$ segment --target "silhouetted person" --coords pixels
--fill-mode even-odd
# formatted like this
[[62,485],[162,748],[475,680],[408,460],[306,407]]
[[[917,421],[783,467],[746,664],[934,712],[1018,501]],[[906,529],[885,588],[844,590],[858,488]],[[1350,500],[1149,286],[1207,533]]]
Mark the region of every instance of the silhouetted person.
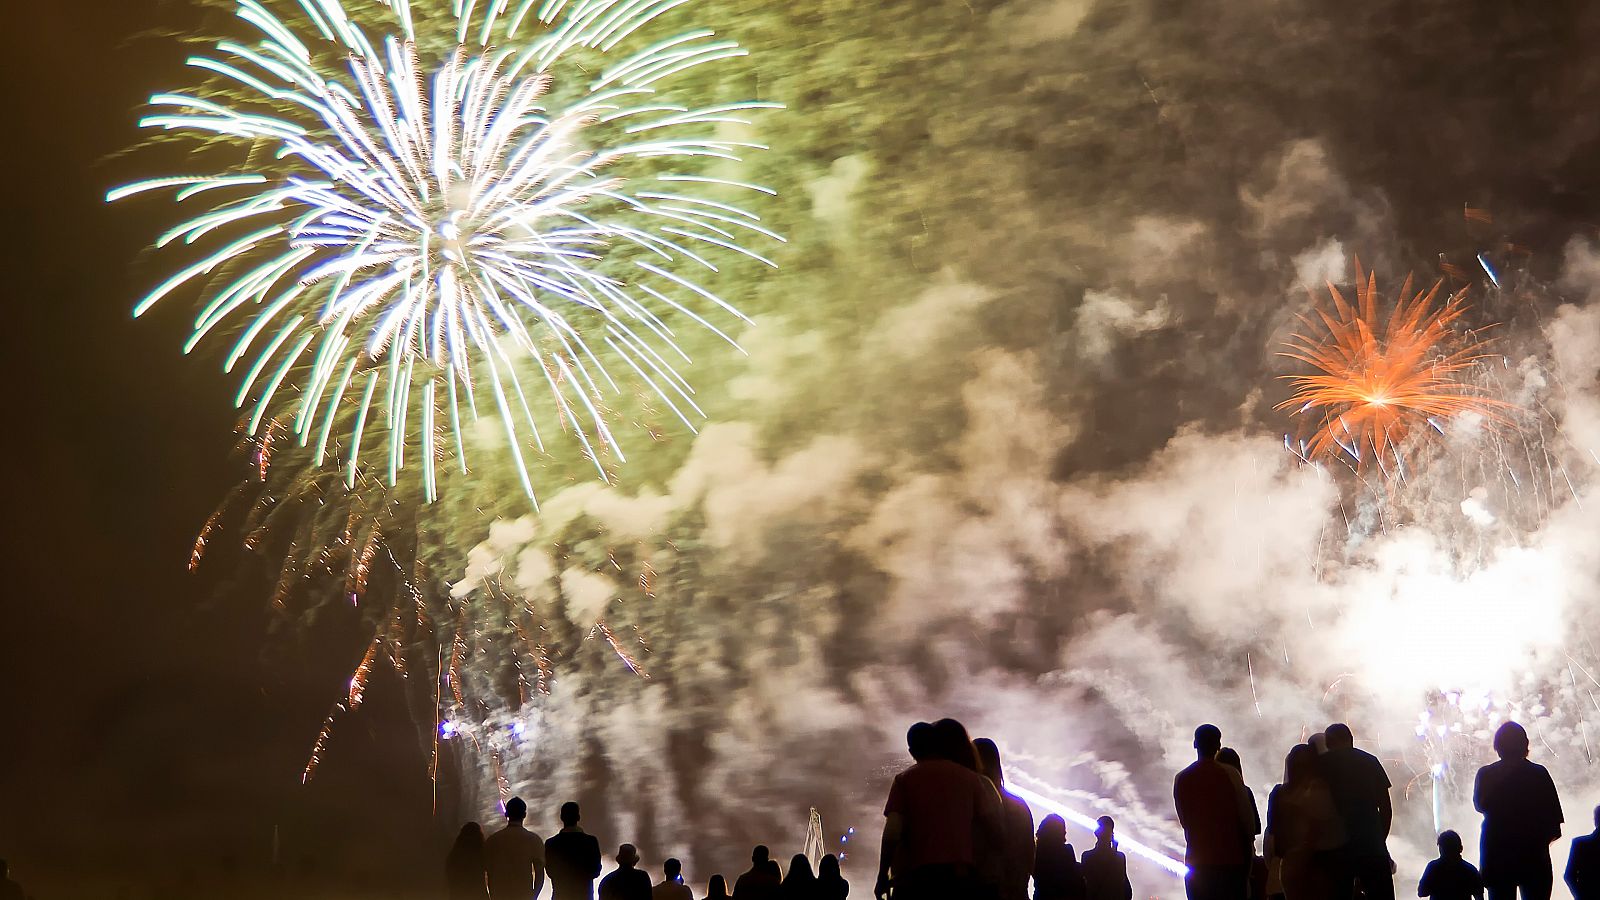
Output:
[[1038,827],[1033,870],[1034,900],[1084,900],[1086,888],[1083,874],[1072,845],[1066,841],[1067,833],[1065,820],[1060,815],[1050,814],[1043,819]]
[[776,897],[781,880],[774,876],[769,868],[770,858],[770,850],[764,845],[757,845],[752,852],[752,868],[737,878],[733,892],[734,900],[771,900]]
[[1243,802],[1250,811],[1252,826],[1246,852],[1250,858],[1250,866],[1247,878],[1247,894],[1250,900],[1265,900],[1268,875],[1267,867],[1264,859],[1255,853],[1254,836],[1262,832],[1262,824],[1253,792],[1243,780],[1242,761],[1238,752],[1230,747],[1223,747],[1217,752],[1217,761],[1240,773]]
[[1427,897],[1433,900],[1483,900],[1484,882],[1478,870],[1463,858],[1463,842],[1456,832],[1448,829],[1439,835],[1437,841],[1440,856],[1428,864],[1418,884],[1417,893],[1419,897]]
[[1240,783],[1243,790],[1243,802],[1248,806],[1253,827],[1249,839],[1253,849],[1254,836],[1261,833],[1261,823],[1254,797],[1243,778],[1242,765],[1242,760],[1239,753],[1233,747],[1221,747],[1215,757],[1218,762],[1229,767],[1240,775]]
[[5,859],[0,859],[0,900],[26,900],[26,895],[20,885],[9,877],[9,864]]
[[1370,754],[1354,747],[1353,734],[1347,725],[1336,722],[1323,731],[1328,751],[1317,758],[1344,826],[1345,843],[1329,858],[1333,864],[1331,889],[1334,900],[1349,900],[1354,897],[1358,884],[1365,900],[1394,900],[1393,873],[1386,842],[1392,823],[1391,783],[1380,761]]
[[[887,897],[892,885],[896,900],[969,900],[978,895],[980,883],[976,877],[977,847],[998,841],[1002,832],[999,794],[994,785],[976,771],[976,759],[963,725],[947,718],[934,725],[931,753],[894,777],[884,811],[885,819],[875,897]],[[920,735],[915,725],[906,738],[913,757],[918,758]]]
[[995,742],[986,737],[972,741],[980,771],[994,785],[1000,795],[1003,831],[998,851],[991,856],[1000,863],[990,875],[997,887],[999,900],[1026,900],[1028,881],[1033,868],[1034,844],[1034,830],[1031,810],[1025,802],[1006,791],[999,750]]
[[706,900],[731,900],[732,895],[729,894],[725,877],[720,874],[714,874],[711,878],[708,885],[708,892]]
[[977,755],[972,741],[964,725],[956,719],[944,718],[933,723],[934,752],[936,756],[955,762],[973,772],[979,771]]
[[580,806],[575,802],[563,803],[559,813],[563,828],[545,842],[545,855],[553,900],[594,900],[594,881],[601,875],[602,861],[598,839],[584,832],[580,825]]
[[1220,763],[1215,758],[1221,747],[1221,732],[1215,725],[1205,724],[1196,728],[1194,740],[1197,761],[1178,773],[1174,782],[1174,804],[1186,841],[1186,861],[1190,868],[1185,884],[1189,900],[1246,900],[1254,819],[1245,799],[1245,792],[1239,772]]
[[1116,848],[1113,819],[1108,816],[1102,816],[1097,820],[1096,845],[1083,853],[1082,867],[1087,900],[1132,900],[1132,887],[1127,875],[1126,856]]
[[1318,753],[1310,744],[1301,744],[1291,749],[1286,758],[1283,782],[1269,794],[1265,845],[1278,870],[1279,885],[1286,900],[1329,900],[1338,863],[1334,856],[1346,842],[1343,825],[1336,810],[1331,792],[1321,773]]
[[820,900],[846,900],[849,892],[849,883],[842,876],[838,857],[833,854],[827,854],[822,857],[818,867],[816,897]]
[[619,847],[616,857],[617,868],[602,878],[599,887],[599,900],[652,900],[653,889],[648,873],[636,867],[640,858],[636,846],[625,842]]
[[506,827],[487,838],[485,842],[485,857],[489,895],[494,900],[525,900],[539,896],[545,880],[545,863],[544,844],[539,835],[526,829],[523,824],[526,814],[526,804],[522,799],[513,797],[505,805]]
[[486,882],[485,839],[481,826],[476,822],[468,822],[463,825],[447,856],[445,869],[449,900],[484,900],[488,895]]
[[652,893],[653,900],[693,900],[692,890],[683,882],[681,862],[675,858],[669,858],[663,864],[663,881],[654,887]]
[[1506,722],[1497,730],[1493,744],[1499,760],[1480,769],[1475,780],[1474,805],[1483,815],[1480,861],[1489,900],[1514,900],[1519,889],[1524,900],[1547,900],[1551,896],[1553,876],[1549,847],[1560,836],[1563,816],[1556,789],[1547,769],[1528,760],[1529,740],[1525,730],[1515,722]]
[[1595,831],[1590,834],[1574,838],[1571,844],[1564,879],[1575,900],[1600,900],[1600,806],[1594,810]]
[[932,723],[918,721],[909,727],[907,734],[907,745],[909,753],[916,762],[934,758],[937,754],[938,744],[936,731]]
[[791,860],[788,874],[782,881],[779,894],[780,900],[815,900],[816,880],[808,858],[803,854],[796,854]]

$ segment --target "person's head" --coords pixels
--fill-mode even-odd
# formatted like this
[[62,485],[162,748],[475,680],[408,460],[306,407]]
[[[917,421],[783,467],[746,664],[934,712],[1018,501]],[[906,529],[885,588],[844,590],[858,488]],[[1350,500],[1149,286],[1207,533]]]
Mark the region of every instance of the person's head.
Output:
[[808,857],[803,854],[796,854],[792,857],[787,879],[789,884],[814,881],[814,877]]
[[559,817],[564,827],[576,827],[580,819],[580,809],[579,804],[573,801],[568,801],[561,806],[559,812]]
[[714,874],[710,879],[708,885],[708,892],[709,898],[724,898],[728,896],[727,885],[725,877],[720,874]]
[[456,846],[481,846],[484,841],[484,834],[479,823],[470,820],[462,826],[456,839]]
[[1097,819],[1096,833],[1097,841],[1101,844],[1110,844],[1114,842],[1115,838],[1115,823],[1111,816],[1102,816]]
[[1327,752],[1328,746],[1327,747],[1326,734],[1323,732],[1318,732],[1313,734],[1308,738],[1306,743],[1314,749],[1319,755]]
[[978,771],[987,777],[997,786],[1003,786],[1004,780],[999,750],[995,742],[987,737],[975,739],[972,743],[973,749],[978,763]]
[[908,751],[913,759],[919,762],[934,758],[937,754],[937,740],[934,727],[931,723],[920,721],[914,724],[908,729],[906,737]]
[[675,858],[669,858],[663,862],[663,873],[666,881],[671,882],[677,882],[681,881],[682,866],[680,861]]
[[1064,844],[1066,840],[1067,827],[1063,818],[1056,814],[1049,814],[1041,821],[1036,832],[1036,836],[1039,843],[1049,845]]
[[1353,734],[1349,726],[1343,723],[1335,723],[1329,725],[1324,732],[1326,747],[1330,750],[1350,749],[1354,746]]
[[1447,830],[1438,834],[1437,844],[1441,858],[1461,858],[1464,848],[1463,841],[1458,833],[1452,830]]
[[1493,741],[1493,749],[1502,760],[1525,759],[1529,754],[1530,741],[1524,728],[1516,722],[1507,721],[1496,731]]
[[511,823],[520,823],[526,818],[526,803],[520,798],[514,797],[505,803],[505,816]]
[[[1596,831],[1600,833],[1600,806],[1597,806],[1594,811],[1594,822],[1596,827]],[[1,865],[4,861],[0,861]]]
[[1285,759],[1284,782],[1287,786],[1296,787],[1301,786],[1316,776],[1317,752],[1310,744],[1298,744],[1290,750]]
[[1195,729],[1193,747],[1200,758],[1205,759],[1213,758],[1222,746],[1220,729],[1216,726],[1211,724],[1202,724]]
[[756,845],[753,849],[751,857],[752,863],[759,867],[770,859],[770,849],[765,845]]
[[951,718],[944,718],[934,723],[937,747],[936,756],[959,764],[977,772],[977,761],[970,738],[966,729],[959,721]]
[[639,861],[640,857],[637,849],[632,843],[625,843],[620,846],[616,855],[616,861],[619,868],[630,869],[634,868]]
[[825,854],[819,863],[818,870],[818,878],[833,881],[841,879],[840,863],[837,856],[833,854]]
[[1234,748],[1228,747],[1222,747],[1217,752],[1215,756],[1216,761],[1237,771],[1242,775],[1242,761],[1238,752]]

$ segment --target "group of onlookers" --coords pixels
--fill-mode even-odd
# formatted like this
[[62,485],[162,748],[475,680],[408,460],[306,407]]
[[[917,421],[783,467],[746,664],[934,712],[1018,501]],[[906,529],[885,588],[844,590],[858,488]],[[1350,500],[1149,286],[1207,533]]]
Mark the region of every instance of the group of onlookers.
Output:
[[[1394,865],[1386,847],[1393,819],[1389,779],[1380,760],[1355,746],[1351,728],[1337,723],[1288,751],[1283,781],[1269,793],[1264,828],[1253,795],[1244,782],[1238,754],[1222,746],[1220,729],[1202,724],[1193,735],[1197,760],[1175,777],[1174,803],[1186,839],[1187,890],[1190,900],[1395,900]],[[1500,760],[1479,769],[1474,784],[1473,803],[1483,817],[1479,870],[1464,859],[1462,839],[1453,830],[1438,834],[1439,858],[1428,864],[1417,887],[1418,896],[1442,900],[1493,899],[1549,900],[1554,882],[1549,846],[1560,837],[1563,815],[1555,785],[1547,770],[1529,759],[1530,739],[1520,724],[1508,722],[1499,727],[1492,744]],[[1565,878],[1577,900],[1600,900],[1600,845],[1594,835],[1574,840]],[[1256,836],[1262,836],[1262,855],[1256,852]]]
[[[684,881],[681,862],[671,857],[662,863],[662,881],[656,882],[641,868],[639,850],[631,843],[621,844],[615,856],[616,869],[601,878],[602,862],[598,840],[581,829],[579,804],[569,801],[560,808],[561,830],[546,841],[525,827],[526,803],[514,797],[505,804],[506,826],[486,838],[479,823],[469,821],[461,830],[445,861],[449,900],[526,900],[539,897],[548,878],[554,900],[595,900],[597,878],[599,900],[693,900],[693,892]],[[808,856],[794,855],[786,875],[765,845],[754,848],[751,869],[738,877],[731,895],[723,874],[711,876],[707,900],[846,900],[850,886],[842,877],[837,856],[823,855],[814,874]]]
[[[1394,870],[1386,845],[1392,824],[1391,783],[1380,760],[1357,747],[1350,727],[1335,723],[1287,753],[1282,782],[1269,792],[1264,820],[1244,777],[1238,752],[1223,746],[1220,729],[1204,724],[1194,731],[1195,760],[1174,778],[1173,799],[1186,844],[1188,900],[1395,900]],[[1028,900],[1031,885],[1033,900],[1132,900],[1133,891],[1111,817],[1098,819],[1095,845],[1077,856],[1061,816],[1047,815],[1036,828],[1027,803],[1006,790],[998,746],[987,738],[971,739],[960,721],[917,722],[906,733],[912,764],[895,776],[888,793],[874,896],[886,900]],[[1515,900],[1549,900],[1554,882],[1549,846],[1560,837],[1564,815],[1549,771],[1529,760],[1529,738],[1521,726],[1509,721],[1494,736],[1498,761],[1478,770],[1473,803],[1483,816],[1480,870],[1464,859],[1462,841],[1453,830],[1438,835],[1439,858],[1427,865],[1417,895],[1439,900]],[[539,896],[548,874],[554,900],[593,900],[602,865],[598,841],[580,828],[577,803],[561,806],[562,830],[546,841],[524,827],[526,806],[519,798],[506,803],[507,826],[487,838],[475,822],[464,826],[446,862],[452,900],[523,900]],[[806,855],[795,855],[785,876],[765,846],[758,846],[730,892],[723,875],[712,876],[707,900],[846,900],[849,888],[833,855],[823,857],[815,874]],[[615,869],[598,882],[598,900],[694,900],[677,859],[665,860],[659,883],[638,867],[640,854],[632,844],[619,846]],[[1600,900],[1600,816],[1596,810],[1596,833],[1574,840],[1564,878],[1578,900]]]

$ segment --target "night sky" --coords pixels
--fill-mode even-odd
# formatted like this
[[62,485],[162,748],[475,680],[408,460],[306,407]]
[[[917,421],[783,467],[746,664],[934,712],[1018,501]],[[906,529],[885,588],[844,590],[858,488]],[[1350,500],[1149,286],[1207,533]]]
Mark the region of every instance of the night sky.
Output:
[[[267,568],[237,554],[192,576],[185,570],[196,530],[238,477],[231,391],[212,357],[179,355],[190,309],[171,302],[136,323],[128,312],[158,271],[142,253],[167,211],[157,204],[107,208],[106,189],[161,167],[117,155],[137,142],[136,113],[150,93],[183,82],[182,50],[141,33],[193,24],[195,13],[178,0],[42,1],[10,10],[0,38],[8,111],[0,160],[7,177],[3,358],[12,380],[5,421],[4,600],[0,602],[0,693],[9,720],[0,756],[0,853],[38,897],[180,896],[180,890],[288,878],[391,893],[434,877],[456,820],[435,815],[426,758],[390,673],[379,672],[362,713],[342,720],[332,750],[310,786],[299,784],[307,749],[359,652],[356,623],[333,613],[312,632],[275,626],[266,613]],[[1238,384],[1197,384],[1139,359],[1177,357],[1183,324],[1221,344],[1243,333],[1246,378],[1261,378],[1265,325],[1195,319],[1226,288],[1280,296],[1285,272],[1263,264],[1268,243],[1279,262],[1328,233],[1241,239],[1241,188],[1263,186],[1287,141],[1316,139],[1354,197],[1329,218],[1344,236],[1373,234],[1351,208],[1381,209],[1393,259],[1427,262],[1439,249],[1460,246],[1463,204],[1494,209],[1499,230],[1531,248],[1542,275],[1555,275],[1563,245],[1600,222],[1599,7],[1550,2],[1527,14],[1497,2],[1257,4],[1228,17],[1225,3],[1063,3],[1097,10],[1061,51],[1028,46],[1039,81],[1018,56],[971,87],[975,96],[1018,97],[1019,119],[1053,108],[1061,117],[1037,128],[994,125],[1008,162],[1036,176],[1016,179],[1046,221],[1086,209],[1081,228],[1035,246],[1006,234],[990,260],[963,237],[988,198],[952,197],[948,208],[901,209],[896,229],[926,212],[964,276],[1013,288],[1052,284],[1062,320],[1099,281],[1117,281],[1109,250],[1070,272],[1052,254],[1123,227],[1146,207],[1203,219],[1221,233],[1203,285],[1170,279],[1174,317],[1167,330],[1072,383],[1074,409],[1113,438],[1064,453],[1046,479],[1111,470],[1154,451],[1187,420],[1241,404]],[[901,182],[938,184],[967,162],[915,158],[935,103],[886,118],[910,134],[807,134],[805,177],[819,178],[849,152],[902,161]],[[896,36],[851,34],[855,19],[833,9],[839,33],[880,42],[884,67],[896,66]],[[830,94],[791,96],[800,117]],[[1078,80],[1049,81],[1057,62]],[[911,269],[897,247],[889,269]],[[269,869],[276,827],[280,867]],[[941,435],[901,421],[905,433]],[[1134,36],[1134,21],[1161,23]]]
[[435,847],[426,763],[392,691],[378,690],[369,715],[341,730],[342,753],[308,789],[298,782],[305,754],[340,683],[343,655],[271,638],[260,598],[261,572],[185,571],[192,535],[236,476],[229,391],[208,360],[183,358],[175,351],[186,309],[178,303],[137,324],[128,312],[153,270],[137,262],[156,220],[145,213],[106,209],[103,192],[131,172],[112,156],[137,139],[133,116],[149,93],[181,76],[181,55],[162,40],[134,37],[157,26],[179,28],[194,16],[181,2],[32,3],[13,11],[2,41],[10,109],[4,168],[15,173],[6,220],[7,297],[23,311],[3,332],[4,360],[19,379],[3,453],[16,477],[6,492],[3,695],[10,717],[0,778],[0,853],[13,861],[13,874],[40,897],[112,897],[119,888],[248,882],[267,873],[277,824],[282,864],[392,886],[411,884],[419,871],[433,876]]

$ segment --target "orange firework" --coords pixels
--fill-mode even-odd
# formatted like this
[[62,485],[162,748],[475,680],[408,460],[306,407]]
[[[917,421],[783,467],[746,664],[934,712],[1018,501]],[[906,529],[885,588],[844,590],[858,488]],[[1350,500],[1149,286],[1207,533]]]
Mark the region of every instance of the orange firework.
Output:
[[1315,317],[1300,317],[1307,328],[1291,337],[1281,355],[1309,364],[1315,373],[1285,376],[1295,387],[1293,395],[1276,408],[1321,417],[1306,449],[1307,458],[1346,453],[1360,465],[1395,454],[1413,431],[1468,412],[1493,425],[1501,424],[1509,404],[1492,398],[1462,376],[1487,356],[1488,340],[1452,327],[1467,311],[1464,288],[1436,304],[1443,280],[1412,296],[1412,279],[1408,276],[1388,317],[1380,319],[1375,276],[1369,274],[1363,283],[1358,267],[1356,304],[1351,305],[1334,285],[1328,284],[1334,309],[1317,308]]

